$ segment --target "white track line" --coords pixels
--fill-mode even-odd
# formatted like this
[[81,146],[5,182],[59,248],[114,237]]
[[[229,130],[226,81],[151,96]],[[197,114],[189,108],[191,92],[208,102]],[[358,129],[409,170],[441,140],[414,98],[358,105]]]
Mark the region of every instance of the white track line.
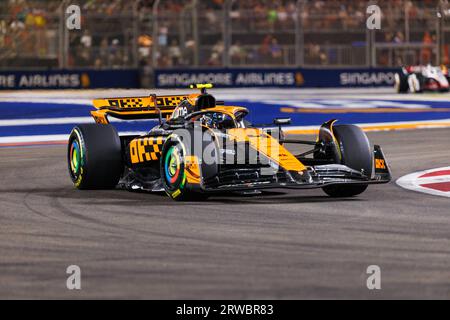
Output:
[[49,118],[27,119],[16,119],[0,120],[0,127],[18,126],[35,125],[53,125],[60,124],[83,123],[94,123],[93,117],[67,117],[65,118]]
[[[439,120],[432,120],[416,121],[394,122],[367,123],[356,123],[355,125],[359,126],[365,130],[370,130],[371,128],[388,127],[392,127],[406,125],[413,125],[418,127],[416,128],[444,128],[449,126],[450,119],[443,119]],[[319,129],[320,125],[315,125],[313,126],[290,126],[282,129],[287,132],[293,131],[314,130]],[[376,130],[379,131],[384,131],[382,130]],[[336,123],[339,124],[339,122]]]
[[[280,89],[274,88],[246,88],[224,89],[211,89],[210,92],[215,95],[220,100],[250,100],[254,101],[277,100],[318,99],[354,99],[375,100],[426,101],[450,101],[450,94],[410,94],[404,95],[396,94],[393,88],[385,87],[387,88],[321,88],[315,89],[293,88]],[[195,93],[197,90],[183,89],[112,89],[108,90],[63,90],[59,91],[45,90],[13,91],[8,91],[0,92],[0,101],[11,102],[28,102],[32,101],[46,103],[64,103],[83,104],[92,105],[92,99],[98,98],[142,96],[147,96],[151,94],[161,95]]]
[[19,103],[24,103],[31,104],[35,103],[52,104],[65,104],[84,105],[91,106],[92,104],[92,99],[82,99],[78,98],[66,99],[42,98],[35,97],[31,98],[28,98],[21,96],[23,97],[12,97],[0,98],[0,102]]
[[18,136],[0,137],[0,144],[14,143],[35,142],[40,142],[59,141],[63,141],[68,139],[69,135],[64,134],[61,134],[57,135],[40,135],[22,136]]
[[[48,125],[67,124],[90,123],[94,123],[94,119],[91,117],[64,117],[60,118],[48,118],[26,119],[16,119],[0,120],[0,127],[18,126],[37,125]],[[159,119],[143,119],[127,120],[123,120],[114,118],[110,118],[110,122],[143,122],[148,121],[157,122]]]
[[[70,135],[66,134],[59,134],[57,135],[40,135],[20,136],[16,136],[0,137],[0,144],[20,143],[47,142],[51,142],[56,141],[54,142],[67,141]],[[136,132],[130,131],[128,132],[120,132],[121,135],[141,135],[146,133],[144,132]]]

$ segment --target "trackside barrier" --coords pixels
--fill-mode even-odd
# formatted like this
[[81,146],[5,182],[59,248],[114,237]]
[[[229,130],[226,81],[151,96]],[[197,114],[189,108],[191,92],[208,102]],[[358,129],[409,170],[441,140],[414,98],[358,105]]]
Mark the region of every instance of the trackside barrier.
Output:
[[108,88],[140,88],[140,75],[138,69],[130,69],[124,70],[120,70],[63,70],[41,71],[10,71],[0,72],[0,90],[37,89],[85,89]]
[[154,79],[154,83],[157,88],[184,88],[193,83],[214,83],[215,87],[292,87],[316,88],[321,87],[331,88],[348,87],[375,87],[392,86],[394,83],[394,76],[400,69],[373,68],[357,69],[352,68],[346,69],[320,69],[298,68],[266,69],[259,68],[257,69],[160,69],[155,70]]

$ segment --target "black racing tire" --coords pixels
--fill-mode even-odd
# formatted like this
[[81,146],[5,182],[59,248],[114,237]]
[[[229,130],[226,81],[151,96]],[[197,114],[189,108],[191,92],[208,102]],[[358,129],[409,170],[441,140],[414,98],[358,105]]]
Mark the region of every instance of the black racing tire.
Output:
[[191,189],[186,178],[185,167],[185,159],[184,159],[186,150],[181,141],[177,139],[168,139],[163,147],[160,162],[161,180],[166,194],[172,199],[178,201],[197,201],[206,200],[209,195],[204,193],[198,192]]
[[116,188],[124,169],[120,138],[115,128],[109,124],[81,124],[74,127],[70,135],[68,146],[68,166],[70,177],[76,188],[83,190],[104,189],[111,189]]
[[412,86],[408,85],[410,87],[410,91],[413,93],[423,93],[423,88],[424,78],[420,74],[416,74],[414,73],[410,75],[408,81],[411,81]]
[[395,87],[397,93],[407,93],[409,89],[408,81],[407,80],[407,76],[405,76],[403,72],[401,73],[396,73],[395,76],[395,83],[394,87]]
[[[370,143],[366,135],[360,127],[353,125],[337,125],[332,128],[337,141],[341,155],[341,164],[348,166],[350,168],[363,173],[369,178],[371,177],[373,165],[373,155]],[[367,184],[354,184],[350,185],[346,184],[337,184],[323,187],[325,193],[332,197],[349,197],[358,195],[364,192],[368,186]]]

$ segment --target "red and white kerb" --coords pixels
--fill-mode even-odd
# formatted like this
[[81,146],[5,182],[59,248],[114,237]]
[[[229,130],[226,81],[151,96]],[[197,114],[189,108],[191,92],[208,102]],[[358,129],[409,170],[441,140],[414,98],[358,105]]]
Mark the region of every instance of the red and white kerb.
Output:
[[450,199],[450,167],[444,167],[442,168],[432,169],[414,173],[399,178],[396,182],[398,185],[406,189],[429,194],[438,196],[449,197]]

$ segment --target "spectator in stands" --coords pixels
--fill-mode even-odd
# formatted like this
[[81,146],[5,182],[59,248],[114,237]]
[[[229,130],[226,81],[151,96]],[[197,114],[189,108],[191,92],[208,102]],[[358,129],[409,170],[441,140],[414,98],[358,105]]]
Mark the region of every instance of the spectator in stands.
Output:
[[219,21],[217,14],[217,10],[211,9],[213,8],[208,8],[207,10],[206,8],[205,16],[206,20],[210,27],[216,27]]
[[123,66],[124,61],[124,57],[122,52],[122,48],[120,47],[120,43],[119,39],[116,38],[111,41],[111,44],[109,48],[109,65],[114,68],[118,68],[122,66]]
[[48,43],[46,34],[46,30],[47,22],[46,13],[43,9],[37,8],[33,10],[34,18],[34,23],[36,31],[36,49],[34,49],[38,52],[39,56],[44,56],[47,54],[48,48]]
[[270,31],[273,32],[274,30],[275,25],[278,19],[278,13],[276,9],[277,8],[272,8],[267,10],[267,24]]
[[270,46],[271,62],[275,64],[280,63],[282,63],[282,54],[283,54],[281,46],[279,44],[277,39],[276,38],[272,38]]
[[210,66],[220,66],[221,64],[221,57],[218,53],[213,51],[207,62],[207,65]]
[[170,60],[170,64],[173,66],[177,66],[182,64],[182,54],[181,49],[178,44],[178,41],[174,39],[172,41],[168,51],[169,58]]
[[312,65],[324,65],[328,63],[328,59],[327,55],[321,48],[319,44],[315,43],[311,43],[307,44],[306,49],[305,62]]
[[151,54],[152,38],[145,34],[141,34],[138,39],[139,49],[138,48],[139,54],[139,63],[142,67],[149,64],[149,58]]
[[98,58],[96,58],[94,62],[94,68],[97,69],[102,69],[104,65],[102,60]]
[[92,46],[92,37],[89,31],[90,30],[85,30],[82,37],[80,39],[80,43],[86,48],[91,48]]
[[423,45],[426,46],[422,49],[421,56],[421,61],[425,64],[431,63],[432,59],[432,50],[429,46],[433,44],[433,40],[431,35],[429,32],[425,32],[424,34],[423,41]]
[[[296,20],[298,19],[297,6],[295,1],[289,1],[286,6],[286,16],[287,14],[286,23],[286,27],[290,29],[294,29],[294,25]],[[284,23],[283,21],[282,24]]]
[[220,40],[213,46],[212,51],[215,52],[219,55],[223,55],[224,49],[224,44],[222,40]]
[[384,35],[384,41],[385,43],[389,43],[393,42],[394,37],[392,33],[393,32],[386,32]]
[[224,44],[222,40],[219,40],[212,48],[211,53],[207,61],[207,65],[214,66],[220,66],[222,63],[224,51]]
[[232,65],[233,64],[243,64],[245,61],[246,56],[246,52],[244,48],[242,46],[240,42],[241,41],[236,41],[235,43],[230,46],[229,53]]
[[159,35],[158,42],[159,46],[167,46],[168,44],[168,37],[169,29],[167,24],[163,22],[159,28]]
[[7,25],[5,20],[0,20],[0,50],[6,46],[6,41]]
[[288,17],[287,7],[279,3],[276,9],[277,13],[276,12],[277,19],[276,23],[277,22],[276,26],[280,27],[282,29],[286,29],[287,25]]
[[405,39],[405,38],[404,34],[400,31],[398,31],[395,36],[393,40],[394,43],[403,43]]
[[79,67],[85,67],[89,66],[89,60],[90,56],[89,55],[82,46],[76,46],[74,52],[75,50],[74,59],[74,66]]
[[100,43],[100,45],[98,49],[98,53],[97,58],[99,60],[101,61],[100,66],[105,66],[109,65],[109,49],[108,38],[104,37],[103,37]]
[[190,38],[185,42],[184,49],[184,55],[183,53],[184,61],[185,65],[190,66],[191,66],[194,64],[196,51],[196,46],[195,41],[191,38]]
[[270,60],[271,56],[270,46],[271,46],[273,36],[271,35],[266,35],[263,40],[260,47],[259,51],[259,55],[262,63],[265,63]]

